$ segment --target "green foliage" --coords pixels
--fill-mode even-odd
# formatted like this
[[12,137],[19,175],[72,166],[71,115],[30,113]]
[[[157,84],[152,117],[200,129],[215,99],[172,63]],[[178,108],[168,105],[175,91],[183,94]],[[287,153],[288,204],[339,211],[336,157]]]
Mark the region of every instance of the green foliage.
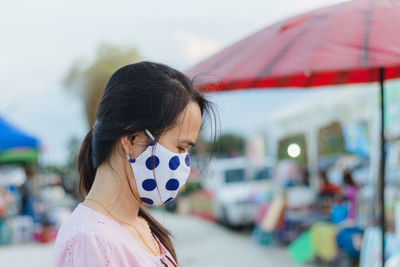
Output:
[[209,143],[204,137],[201,132],[200,132],[197,138],[195,147],[193,147],[190,151],[191,154],[194,155],[203,155],[208,153],[207,149],[208,149],[209,145],[210,147]]
[[341,124],[339,122],[335,122],[319,130],[318,141],[318,148],[319,156],[321,156],[343,154],[345,153],[344,141],[341,128]]
[[69,140],[68,147],[69,155],[65,163],[61,166],[51,165],[45,167],[45,170],[50,173],[55,173],[60,175],[63,185],[67,192],[75,194],[78,182],[77,159],[80,147],[80,141],[77,137],[73,137]]
[[183,195],[187,195],[198,191],[202,189],[202,186],[200,181],[189,181],[184,187],[182,192],[180,193]]
[[[235,156],[244,155],[245,151],[245,140],[242,136],[230,133],[226,133],[219,136],[216,141],[214,152],[217,154],[227,156]],[[211,143],[209,143],[208,146],[208,150],[210,151],[212,150]]]
[[115,71],[121,67],[132,63],[139,60],[140,56],[135,48],[121,48],[105,44],[101,44],[97,50],[95,59],[89,64],[85,64],[83,60],[76,60],[66,75],[63,82],[64,86],[74,92],[83,99],[85,107],[86,116],[88,124],[91,128],[93,126],[95,119],[95,113],[101,96],[108,80]]

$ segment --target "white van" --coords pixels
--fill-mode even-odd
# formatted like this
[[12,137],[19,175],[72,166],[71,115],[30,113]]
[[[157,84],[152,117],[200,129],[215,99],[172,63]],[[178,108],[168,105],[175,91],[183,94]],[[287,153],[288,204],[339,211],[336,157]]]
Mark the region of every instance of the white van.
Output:
[[266,161],[256,165],[251,163],[248,159],[241,157],[236,158],[214,159],[211,162],[203,180],[203,188],[212,192],[213,215],[220,222],[232,226],[239,226],[253,223],[257,209],[257,204],[253,201],[253,197],[262,183],[267,183],[271,178],[271,165]]

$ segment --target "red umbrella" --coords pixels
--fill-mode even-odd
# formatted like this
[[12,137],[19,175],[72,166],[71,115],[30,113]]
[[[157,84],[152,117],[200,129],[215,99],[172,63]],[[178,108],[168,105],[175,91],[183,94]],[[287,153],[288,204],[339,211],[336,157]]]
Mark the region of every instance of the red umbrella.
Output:
[[[381,88],[381,116],[382,120],[381,135],[381,159],[379,179],[380,223],[384,233],[384,175],[385,157],[384,148],[385,144],[384,135],[384,104],[383,89],[384,79],[400,78],[400,0],[356,0],[344,3],[320,9],[290,18],[263,29],[237,42],[191,68],[186,74],[194,78],[194,82],[197,87],[207,92],[253,88],[304,87],[370,82],[380,82]],[[382,262],[385,254],[382,253]]]
[[328,85],[379,81],[379,68],[384,67],[386,79],[396,78],[400,76],[400,0],[356,0],[317,10],[288,19],[265,28],[237,42],[209,58],[196,65],[186,73],[191,77],[197,76],[195,81],[199,87],[207,86],[206,91],[234,90],[246,88],[306,87]]

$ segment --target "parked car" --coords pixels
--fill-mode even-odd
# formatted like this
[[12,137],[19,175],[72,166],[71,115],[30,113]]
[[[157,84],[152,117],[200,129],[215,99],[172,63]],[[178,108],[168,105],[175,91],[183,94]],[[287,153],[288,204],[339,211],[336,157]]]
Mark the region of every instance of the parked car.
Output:
[[271,165],[266,161],[260,164],[254,165],[247,158],[239,157],[240,158],[217,159],[210,163],[209,169],[206,174],[204,179],[203,188],[212,192],[212,198],[213,214],[218,222],[231,226],[238,226],[252,224],[256,215],[257,205],[252,199],[261,183],[267,183],[271,176]]

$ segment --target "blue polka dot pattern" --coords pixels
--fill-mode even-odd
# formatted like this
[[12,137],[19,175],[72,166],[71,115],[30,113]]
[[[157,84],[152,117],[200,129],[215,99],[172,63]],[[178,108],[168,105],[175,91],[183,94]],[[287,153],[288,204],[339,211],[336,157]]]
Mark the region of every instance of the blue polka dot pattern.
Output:
[[171,178],[171,180],[170,178],[166,184],[166,189],[172,191],[174,191],[178,189],[179,187],[179,181],[177,179]]
[[131,163],[135,163],[136,159],[132,158],[130,158],[129,161]]
[[152,146],[156,143],[154,142],[156,141],[152,140],[149,145],[150,146]]
[[171,197],[167,199],[164,203],[165,204],[171,201],[172,200],[174,199]]
[[147,179],[143,181],[142,184],[143,189],[147,191],[153,191],[156,187],[156,181],[153,179]]
[[152,205],[154,203],[153,200],[152,200],[148,198],[142,197],[141,200],[147,204]]
[[158,157],[156,156],[150,156],[146,161],[145,163],[147,168],[150,170],[152,170],[156,168],[158,167],[156,166],[158,166],[160,162]]
[[171,170],[175,170],[179,167],[180,163],[179,157],[177,156],[175,156],[171,158],[169,162],[169,167]]
[[185,163],[189,168],[190,166],[190,158],[188,153],[185,158]]

